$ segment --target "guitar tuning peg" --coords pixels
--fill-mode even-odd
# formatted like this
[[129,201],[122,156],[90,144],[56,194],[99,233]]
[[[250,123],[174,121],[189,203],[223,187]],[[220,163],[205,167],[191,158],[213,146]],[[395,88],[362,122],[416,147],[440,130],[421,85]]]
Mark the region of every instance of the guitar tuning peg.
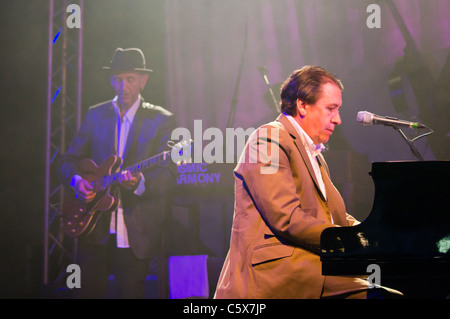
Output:
[[166,143],[169,148],[174,148],[172,147],[176,144],[174,142],[170,140],[171,141],[169,141]]

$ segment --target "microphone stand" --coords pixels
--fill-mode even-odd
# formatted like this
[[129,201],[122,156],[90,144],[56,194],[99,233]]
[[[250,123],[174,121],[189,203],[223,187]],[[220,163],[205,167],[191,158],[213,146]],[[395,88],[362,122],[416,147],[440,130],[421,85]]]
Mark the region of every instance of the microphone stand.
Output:
[[234,90],[232,101],[232,103],[228,117],[227,124],[226,128],[230,128],[233,127],[235,116],[236,107],[238,102],[238,96],[242,72],[243,71],[245,54],[247,49],[248,31],[247,33],[248,26],[247,19],[245,22],[245,32],[244,45],[241,58],[240,65],[238,72],[238,75]]
[[270,93],[276,109],[279,113],[280,112],[280,108],[279,104],[276,99],[273,91],[267,76],[267,69],[264,67],[262,66],[258,68],[267,86]]
[[415,157],[420,161],[424,161],[424,159],[420,153],[417,149],[414,144],[414,141],[422,137],[432,134],[433,132],[434,131],[427,127],[425,127],[431,131],[428,132],[423,134],[412,139],[409,139],[398,126],[392,125],[394,129],[398,131],[405,141],[406,141]]

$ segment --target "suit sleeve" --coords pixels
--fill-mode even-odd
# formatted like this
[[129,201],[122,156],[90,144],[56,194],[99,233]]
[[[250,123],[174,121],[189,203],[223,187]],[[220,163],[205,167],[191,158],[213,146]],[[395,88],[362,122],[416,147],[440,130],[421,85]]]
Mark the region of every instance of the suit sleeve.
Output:
[[72,140],[66,153],[61,155],[59,162],[58,172],[61,181],[64,185],[68,186],[70,183],[72,177],[78,173],[76,169],[77,168],[77,164],[80,160],[88,157],[87,153],[90,148],[91,142],[91,128],[90,113],[89,110],[79,130],[76,134]]
[[[123,192],[130,192],[130,196],[158,197],[166,194],[170,187],[171,183],[174,178],[172,175],[171,167],[173,163],[169,159],[153,168],[145,170],[142,172],[145,179],[145,191],[139,195],[134,194],[132,191],[123,190]],[[153,123],[154,127],[154,133],[151,133],[152,137],[148,145],[147,150],[145,150],[143,157],[137,160],[143,160],[150,157],[168,150],[169,149],[167,143],[170,139],[172,131],[175,126],[174,116],[171,114],[163,113],[155,116]],[[141,134],[146,135],[153,130],[152,128],[143,128]],[[144,135],[142,138],[145,139]]]
[[[167,193],[172,183],[174,178],[172,174],[171,167],[173,166],[173,162],[169,158],[169,160],[165,162],[160,165],[158,165],[157,169],[146,172],[146,192],[158,196],[163,195]],[[158,140],[158,148],[156,152],[160,153],[168,150],[167,142],[170,141],[172,131],[175,127],[174,115],[164,117],[164,120],[159,128],[156,137],[157,142]]]
[[[287,131],[274,127],[264,127],[257,130],[254,136],[250,138],[246,149],[246,160],[236,172],[244,181],[245,186],[263,219],[274,234],[294,244],[317,253],[320,252],[320,235],[323,230],[334,225],[316,218],[303,209],[298,195],[289,160],[290,152],[282,143],[283,139],[291,138]],[[257,160],[252,160],[257,154]]]

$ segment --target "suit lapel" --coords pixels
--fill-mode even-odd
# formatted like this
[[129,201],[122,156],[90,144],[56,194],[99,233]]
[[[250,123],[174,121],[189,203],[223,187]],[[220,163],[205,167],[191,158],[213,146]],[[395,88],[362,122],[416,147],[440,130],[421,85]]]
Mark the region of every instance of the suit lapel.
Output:
[[[322,176],[325,186],[329,203],[329,213],[332,218],[333,223],[340,225],[348,226],[348,222],[347,222],[345,214],[344,215],[337,213],[342,210],[335,210],[334,208],[338,198],[342,200],[339,193],[331,180],[328,167],[322,154],[319,154],[317,158],[318,158],[320,168]],[[343,210],[345,211],[345,203],[341,202],[344,208]]]
[[108,141],[106,153],[108,156],[112,154],[117,154],[117,149],[118,133],[117,129],[118,123],[118,116],[113,106],[111,101],[107,109],[107,113],[105,117],[105,123],[98,126],[103,127],[102,132],[104,135],[103,141]]
[[[132,148],[136,147],[137,140],[143,124],[144,118],[142,115],[143,109],[142,105],[143,101],[144,100],[141,100],[141,104],[136,112],[130,131],[128,135],[123,156],[124,162],[127,158],[127,156]],[[129,163],[129,161],[127,161],[127,166],[135,164],[136,163]],[[137,160],[135,159],[131,159],[135,161]]]
[[311,162],[304,146],[302,143],[301,138],[298,132],[284,114],[282,114],[276,119],[283,124],[290,134],[294,139],[294,142],[298,150],[301,155],[311,177],[314,182],[320,196],[323,201],[327,201],[320,189],[318,181]]

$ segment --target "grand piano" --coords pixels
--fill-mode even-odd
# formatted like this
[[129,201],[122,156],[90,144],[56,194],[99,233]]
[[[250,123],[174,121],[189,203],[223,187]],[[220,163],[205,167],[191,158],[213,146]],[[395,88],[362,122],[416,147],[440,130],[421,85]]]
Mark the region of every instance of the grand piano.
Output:
[[368,217],[358,225],[347,227],[336,227],[325,229],[321,236],[321,258],[323,275],[369,275],[373,272],[367,268],[370,264],[378,264],[380,271],[381,285],[400,290],[408,298],[450,298],[450,161],[411,161],[409,162],[374,162],[370,173],[375,187],[375,195],[372,209]]

